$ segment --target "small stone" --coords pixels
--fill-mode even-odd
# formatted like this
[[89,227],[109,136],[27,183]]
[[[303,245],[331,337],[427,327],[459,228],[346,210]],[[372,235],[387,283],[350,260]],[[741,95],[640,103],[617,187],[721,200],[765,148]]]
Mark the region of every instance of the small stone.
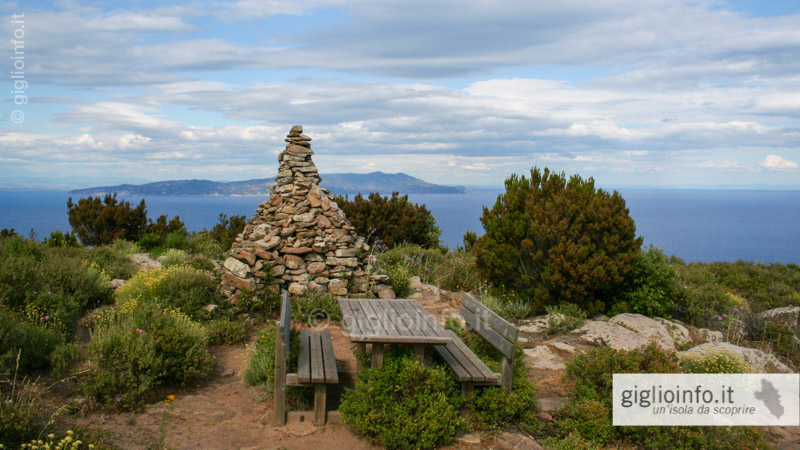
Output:
[[280,251],[285,254],[303,255],[312,252],[312,248],[306,247],[285,247]]
[[234,369],[229,369],[225,371],[222,374],[223,377],[230,377],[234,375],[235,373]]
[[322,272],[327,269],[327,265],[323,262],[313,262],[309,264],[308,264],[307,268],[309,273],[312,274],[317,274]]
[[242,278],[246,277],[250,272],[250,267],[246,264],[232,257],[228,257],[225,261],[223,265],[224,268],[237,277]]
[[213,304],[209,304],[204,307],[205,312],[212,313],[218,309],[218,305]]
[[287,255],[284,257],[286,268],[293,270],[298,269],[302,267],[305,267],[305,263],[302,258],[294,255]]
[[109,282],[109,287],[112,289],[116,289],[122,286],[127,283],[127,280],[121,279],[114,279]]
[[288,288],[288,292],[292,295],[298,296],[302,295],[306,292],[306,288],[307,287],[302,284],[297,282],[294,282],[290,284]]
[[476,445],[481,443],[481,438],[478,432],[474,433],[466,434],[456,439],[458,442],[471,445]]

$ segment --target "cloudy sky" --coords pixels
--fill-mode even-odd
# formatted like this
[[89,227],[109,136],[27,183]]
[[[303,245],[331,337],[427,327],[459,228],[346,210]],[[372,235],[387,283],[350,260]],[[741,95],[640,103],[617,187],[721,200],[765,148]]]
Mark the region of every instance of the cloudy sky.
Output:
[[292,124],[302,124],[312,139],[320,172],[403,172],[440,184],[499,185],[509,174],[525,172],[534,165],[593,177],[604,187],[764,187],[800,189],[800,3],[795,0],[674,1],[670,0],[456,0],[266,0],[167,2],[145,1],[43,1],[0,2],[6,18],[0,31],[6,43],[8,88],[0,112],[0,185],[44,184],[80,186],[197,178],[225,181],[274,177],[284,137]]

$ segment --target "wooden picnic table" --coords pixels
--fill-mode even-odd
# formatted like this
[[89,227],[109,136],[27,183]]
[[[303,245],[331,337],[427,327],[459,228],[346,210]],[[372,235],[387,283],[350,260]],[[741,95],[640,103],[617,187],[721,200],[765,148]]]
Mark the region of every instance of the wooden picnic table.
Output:
[[355,342],[359,351],[365,354],[367,342],[372,344],[372,367],[382,367],[385,344],[412,344],[417,359],[421,362],[425,362],[425,346],[451,343],[453,339],[441,326],[433,315],[423,308],[420,303],[412,299],[395,299],[391,300],[375,299],[344,299],[339,299],[342,315],[342,325],[348,331],[350,342]]

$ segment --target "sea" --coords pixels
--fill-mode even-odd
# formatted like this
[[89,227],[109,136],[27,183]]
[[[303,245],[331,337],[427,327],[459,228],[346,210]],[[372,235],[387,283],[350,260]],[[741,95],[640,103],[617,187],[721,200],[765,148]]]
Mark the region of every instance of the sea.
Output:
[[[654,245],[689,262],[737,261],[800,263],[800,191],[773,190],[619,189],[636,224],[637,235],[643,236],[645,245]],[[53,230],[68,231],[67,198],[76,196],[63,191],[31,190],[0,190],[0,229],[13,228],[25,237],[33,234],[40,239],[48,237]],[[412,202],[425,205],[432,212],[441,231],[441,243],[453,249],[463,244],[463,235],[468,229],[483,234],[480,219],[484,206],[491,207],[503,189],[499,188],[473,188],[467,194],[420,194],[408,195]],[[252,216],[264,197],[246,196],[215,197],[167,196],[145,196],[149,218],[155,218],[162,214],[180,217],[191,232],[213,227],[218,221],[219,214]],[[126,198],[136,206],[142,197]]]

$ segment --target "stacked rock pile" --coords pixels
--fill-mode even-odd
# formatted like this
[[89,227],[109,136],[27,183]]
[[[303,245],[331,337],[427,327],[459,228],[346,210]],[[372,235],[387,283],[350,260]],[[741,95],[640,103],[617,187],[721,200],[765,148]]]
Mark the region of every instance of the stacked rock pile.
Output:
[[329,190],[320,187],[321,178],[312,159],[311,138],[303,134],[302,126],[295,125],[285,140],[289,143],[279,157],[279,171],[269,199],[260,204],[255,215],[237,237],[223,266],[223,293],[235,302],[243,290],[256,291],[287,288],[291,294],[300,295],[308,289],[326,291],[338,296],[367,292],[369,281],[364,257],[369,248],[362,238],[358,237],[344,213],[332,199]]

